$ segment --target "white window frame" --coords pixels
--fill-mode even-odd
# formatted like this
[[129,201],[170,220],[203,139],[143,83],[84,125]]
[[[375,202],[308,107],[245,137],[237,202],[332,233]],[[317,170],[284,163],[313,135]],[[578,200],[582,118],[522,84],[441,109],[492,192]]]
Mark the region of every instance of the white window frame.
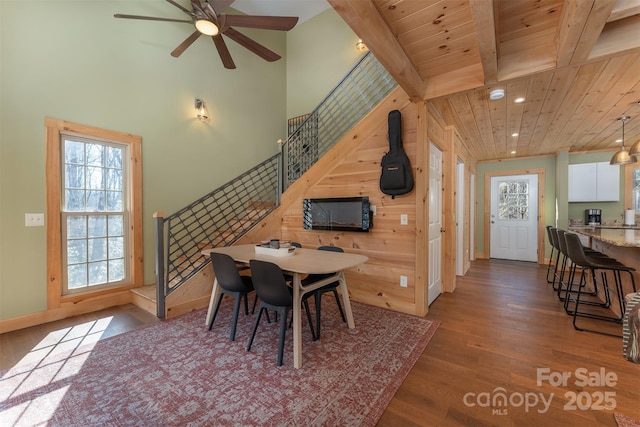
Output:
[[[60,307],[64,302],[77,302],[103,294],[108,294],[143,285],[142,226],[142,206],[141,137],[50,118],[45,118],[46,133],[47,223],[47,253],[48,295],[47,300],[49,309]],[[125,216],[125,255],[127,276],[124,280],[107,284],[93,285],[69,291],[66,285],[66,219],[67,215],[62,208],[64,185],[64,172],[63,141],[65,137],[107,145],[126,146],[126,173],[127,178],[125,193],[128,206]]]

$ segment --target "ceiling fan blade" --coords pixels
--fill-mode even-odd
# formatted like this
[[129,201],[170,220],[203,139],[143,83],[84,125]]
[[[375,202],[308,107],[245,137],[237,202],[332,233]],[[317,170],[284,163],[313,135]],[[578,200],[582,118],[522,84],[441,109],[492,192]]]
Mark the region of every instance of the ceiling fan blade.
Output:
[[151,17],[134,15],[120,14],[114,14],[115,19],[116,18],[135,19],[143,20],[162,21],[171,22],[192,23],[192,21],[190,20],[183,20],[167,18]]
[[165,0],[170,3],[176,7],[180,9],[184,12],[189,15],[192,15],[192,12],[173,0]]
[[224,31],[224,34],[242,46],[246,48],[267,61],[272,62],[277,60],[281,58],[279,55],[262,45],[241,33],[236,30],[232,28],[229,28]]
[[290,30],[295,26],[298,21],[298,17],[274,16],[241,15],[225,14],[226,20],[226,24],[230,26],[235,26],[248,28],[263,29],[286,31]]
[[198,39],[201,34],[197,29],[194,33],[193,33],[178,46],[171,52],[171,56],[178,58],[194,41]]
[[221,13],[229,7],[235,0],[208,0],[208,2],[217,14]]
[[221,35],[217,35],[211,37],[216,47],[225,68],[230,69],[235,69],[236,67],[234,62],[226,45],[222,36]]

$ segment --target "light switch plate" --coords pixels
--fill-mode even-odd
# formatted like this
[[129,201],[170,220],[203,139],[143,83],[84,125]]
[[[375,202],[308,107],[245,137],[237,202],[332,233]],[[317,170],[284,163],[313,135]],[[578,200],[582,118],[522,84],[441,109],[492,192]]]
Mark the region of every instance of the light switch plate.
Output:
[[406,214],[401,214],[401,216],[400,221],[401,225],[408,225],[408,215]]

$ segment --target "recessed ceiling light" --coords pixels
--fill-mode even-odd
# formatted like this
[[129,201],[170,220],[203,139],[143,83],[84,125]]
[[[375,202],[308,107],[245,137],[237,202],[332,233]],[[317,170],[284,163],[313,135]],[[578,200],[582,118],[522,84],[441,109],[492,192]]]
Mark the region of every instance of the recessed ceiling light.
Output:
[[491,91],[489,97],[492,100],[497,100],[503,98],[505,93],[504,89],[495,89]]
[[525,101],[525,98],[523,97],[519,97],[514,100],[514,103],[521,103]]
[[511,137],[512,135],[512,137],[516,137],[520,134],[516,133],[512,133]]
[[514,151],[511,151],[511,154],[516,154],[516,153],[515,149]]

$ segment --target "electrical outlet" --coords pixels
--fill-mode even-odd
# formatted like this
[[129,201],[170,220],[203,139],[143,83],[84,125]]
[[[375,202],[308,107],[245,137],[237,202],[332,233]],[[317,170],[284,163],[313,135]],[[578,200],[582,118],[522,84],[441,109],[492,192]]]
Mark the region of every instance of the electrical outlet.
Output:
[[408,276],[400,276],[400,286],[406,288],[408,286],[407,277]]
[[400,221],[401,225],[408,225],[408,215],[406,214],[401,214]]
[[25,226],[29,227],[32,226],[44,226],[44,214],[42,213],[26,213],[25,216]]
[[374,205],[370,205],[370,209],[372,213],[372,216],[376,216],[376,206]]

